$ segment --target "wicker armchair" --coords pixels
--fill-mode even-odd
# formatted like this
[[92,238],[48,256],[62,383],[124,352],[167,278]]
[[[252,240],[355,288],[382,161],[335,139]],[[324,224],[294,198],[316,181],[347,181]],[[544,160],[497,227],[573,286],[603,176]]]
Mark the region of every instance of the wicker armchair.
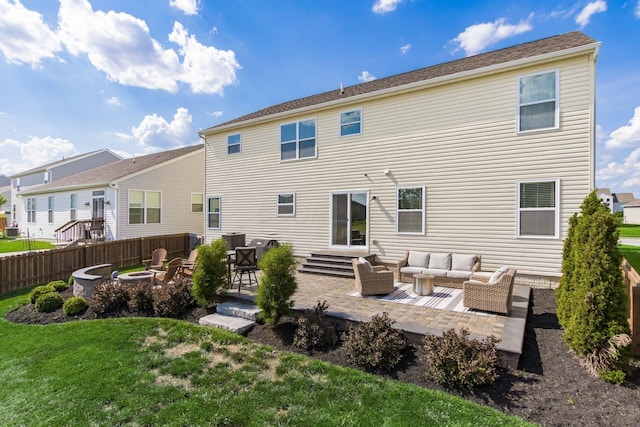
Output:
[[394,273],[389,270],[383,270],[375,268],[371,272],[367,265],[359,262],[358,259],[353,259],[352,263],[356,281],[356,290],[363,296],[372,295],[389,294],[394,291]]
[[512,303],[512,298],[514,277],[516,273],[516,269],[510,267],[506,272],[501,275],[495,282],[483,282],[483,280],[489,280],[489,278],[473,275],[472,280],[463,282],[463,305],[466,307],[486,311],[508,314]]

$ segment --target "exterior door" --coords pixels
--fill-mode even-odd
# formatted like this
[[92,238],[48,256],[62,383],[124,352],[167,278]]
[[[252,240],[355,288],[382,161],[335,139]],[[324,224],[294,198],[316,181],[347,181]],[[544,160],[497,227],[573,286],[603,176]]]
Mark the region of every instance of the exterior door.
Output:
[[332,193],[331,232],[331,246],[349,248],[366,247],[368,240],[367,236],[368,230],[368,192],[338,192]]
[[93,191],[92,198],[92,219],[104,219],[104,208],[105,202],[104,191]]

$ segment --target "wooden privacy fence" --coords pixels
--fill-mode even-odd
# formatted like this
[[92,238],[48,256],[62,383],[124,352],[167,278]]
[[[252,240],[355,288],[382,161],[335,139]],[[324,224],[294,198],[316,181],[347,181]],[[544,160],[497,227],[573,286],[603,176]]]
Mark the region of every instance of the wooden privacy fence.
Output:
[[109,263],[116,269],[141,264],[144,259],[149,259],[153,250],[159,247],[165,247],[169,259],[184,256],[189,252],[191,241],[191,234],[174,234],[104,242],[83,246],[69,247],[37,252],[28,252],[12,256],[0,257],[0,294],[11,291],[46,283],[53,280],[67,280],[73,271],[88,266]]
[[633,354],[640,357],[640,276],[626,260],[623,260],[622,271],[629,303],[629,323],[631,330]]

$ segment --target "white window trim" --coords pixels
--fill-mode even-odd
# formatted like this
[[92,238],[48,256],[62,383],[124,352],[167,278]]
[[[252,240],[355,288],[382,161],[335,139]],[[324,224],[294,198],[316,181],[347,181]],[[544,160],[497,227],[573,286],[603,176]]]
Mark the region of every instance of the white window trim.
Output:
[[[296,215],[296,193],[290,192],[286,193],[278,193],[276,196],[276,216],[281,217],[292,217]],[[294,211],[290,214],[280,214],[279,211],[280,206],[288,206],[292,204],[293,210]],[[287,196],[289,195],[293,196],[293,202],[291,203],[279,203],[279,197],[282,196]]]
[[[527,134],[532,132],[536,132],[552,130],[557,130],[560,126],[559,121],[560,101],[559,92],[560,94],[559,79],[559,68],[550,69],[518,76],[516,83],[516,91],[517,97],[516,114],[517,118],[516,123],[516,132],[519,134]],[[520,130],[520,107],[522,106],[520,102],[520,81],[524,78],[545,74],[555,72],[555,93],[555,111],[554,120],[555,124],[553,127],[524,130],[525,131]],[[529,103],[524,105],[532,105],[550,101],[551,99],[541,101],[537,101],[533,103]]]
[[[280,132],[279,136],[280,142],[280,162],[285,162],[302,161],[317,158],[318,148],[318,122],[316,117],[308,117],[280,124]],[[315,128],[315,135],[313,139],[315,140],[314,149],[314,155],[306,157],[300,158],[300,143],[301,141],[299,137],[299,122],[313,120]],[[296,137],[295,141],[282,142],[282,127],[291,124],[296,124]],[[296,142],[296,157],[291,159],[282,159],[282,150],[281,148],[283,144],[287,144]],[[310,139],[308,138],[302,141]]]
[[49,225],[54,223],[55,201],[54,197],[55,196],[51,195],[47,197],[48,207],[48,211],[47,209],[48,215],[48,221]]
[[[198,213],[196,214],[204,213],[204,204],[205,202],[204,197],[204,193],[200,192],[191,192],[191,213]],[[198,195],[202,196],[202,210],[201,212],[197,212],[193,210],[194,200],[193,202],[193,197],[194,195]]]
[[[27,223],[32,223],[32,224],[37,222],[37,198],[35,197],[27,197],[26,200]],[[32,210],[28,209],[30,208],[29,203],[30,200],[33,200],[33,208]],[[30,213],[33,212],[33,217],[32,219]]]
[[[560,222],[560,178],[554,178],[552,179],[536,179],[518,180],[516,184],[516,191],[517,195],[516,206],[516,234],[517,238],[528,239],[540,239],[547,240],[559,238]],[[539,183],[541,182],[555,182],[555,208],[528,208],[520,209],[520,183]],[[520,215],[521,211],[555,211],[555,227],[553,236],[531,235],[520,235]]]
[[[207,229],[214,229],[218,230],[222,228],[221,218],[222,208],[221,196],[212,195],[206,197],[206,211],[205,224]],[[217,212],[218,218],[218,227],[210,227],[209,224],[209,217],[210,213],[209,208],[209,200],[212,199],[218,199],[219,209],[218,214]]]
[[[236,155],[238,155],[242,153],[242,137],[241,133],[233,133],[235,134],[231,134],[227,135],[226,150],[227,155],[231,156]],[[239,143],[229,144],[229,137],[234,136],[236,135],[239,137]],[[233,146],[237,146],[235,145],[239,146],[239,151],[236,153],[229,153],[229,147]]]
[[[127,196],[127,207],[128,225],[138,226],[141,225],[163,225],[163,194],[161,190],[146,190],[128,189]],[[130,202],[130,191],[140,192],[144,193],[143,194],[143,218],[142,223],[131,223],[130,210],[131,209]],[[148,220],[147,209],[149,209],[147,198],[147,192],[160,193],[160,222],[149,223]],[[93,196],[99,198],[105,196]]]
[[[76,220],[77,218],[77,206],[78,200],[77,193],[70,193],[69,196],[69,215],[70,221],[72,220]],[[72,198],[74,202],[74,206],[72,206],[71,202]]]
[[[415,185],[413,186],[396,186],[396,198],[395,202],[396,214],[396,235],[424,235],[426,226],[426,186]],[[400,225],[399,216],[399,191],[402,189],[413,189],[416,188],[422,188],[422,206],[420,210],[414,209],[403,209],[402,212],[415,212],[422,211],[422,230],[419,232],[403,232],[399,231],[399,223]]]
[[[338,116],[339,135],[341,138],[345,138],[353,136],[360,135],[363,133],[363,115],[362,108],[353,108],[355,109],[345,110],[340,112]],[[346,135],[342,135],[342,127],[345,126],[342,122],[341,119],[342,114],[348,113],[358,111],[360,112],[360,121],[358,122],[360,125],[360,132]],[[351,123],[347,125],[355,124],[356,123]]]

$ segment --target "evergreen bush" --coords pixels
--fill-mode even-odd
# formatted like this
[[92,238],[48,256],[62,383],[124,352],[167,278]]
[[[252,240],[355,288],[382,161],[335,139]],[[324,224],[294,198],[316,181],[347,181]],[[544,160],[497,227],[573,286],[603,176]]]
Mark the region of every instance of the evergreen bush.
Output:
[[63,309],[63,313],[67,316],[74,316],[82,312],[88,305],[86,300],[82,297],[78,296],[73,296],[75,297],[71,297],[65,301],[62,307]]
[[68,283],[62,280],[55,280],[57,281],[52,281],[47,284],[54,287],[56,291],[60,292],[65,290],[69,288],[69,287]]
[[266,322],[272,324],[277,324],[281,317],[290,314],[290,310],[293,305],[293,300],[290,299],[297,289],[297,284],[295,276],[295,272],[296,262],[293,255],[293,247],[286,243],[269,250],[264,254],[259,262],[259,267],[263,273],[259,280],[259,284],[256,296],[256,304],[262,310],[260,316]]
[[443,332],[441,337],[430,334],[425,335],[422,348],[426,369],[425,376],[446,386],[469,390],[478,385],[493,383],[497,377],[497,368],[498,359],[496,347],[497,339],[492,335],[481,341],[469,338],[469,329],[462,328],[459,334],[453,329]]
[[356,328],[350,327],[349,331],[344,337],[343,347],[349,357],[353,362],[370,370],[374,370],[380,368],[386,370],[391,370],[398,364],[402,357],[403,350],[407,348],[408,344],[407,339],[401,331],[392,327],[393,322],[385,311],[382,315],[374,315],[371,321],[359,324]]
[[200,306],[206,306],[213,301],[216,296],[222,294],[228,283],[228,270],[226,262],[227,256],[227,245],[224,239],[219,239],[212,241],[210,245],[202,245],[198,247],[198,253],[195,271],[193,275],[193,284],[191,288],[192,295]]
[[53,286],[49,285],[40,285],[31,290],[29,294],[29,300],[31,304],[35,304],[36,301],[40,295],[47,293],[53,292],[57,292],[55,288]]
[[59,293],[55,291],[52,292],[44,293],[39,296],[36,300],[35,305],[36,311],[41,312],[49,312],[57,310],[63,306],[63,300]]
[[337,341],[337,335],[334,327],[326,319],[325,315],[328,305],[326,301],[322,302],[318,301],[317,305],[311,310],[308,309],[303,312],[302,316],[297,319],[297,326],[293,341],[293,344],[298,347],[307,350],[314,348],[320,348],[327,345],[334,345]]
[[[563,276],[556,292],[558,320],[565,330],[564,338],[568,346],[587,366],[591,373],[599,375],[603,378],[619,381],[620,374],[606,374],[624,368],[628,361],[627,341],[624,337],[629,334],[626,309],[628,305],[620,268],[622,258],[617,246],[619,221],[593,192],[583,202],[580,215],[574,215],[570,221],[570,228],[563,252]],[[620,339],[612,339],[619,335]]]

